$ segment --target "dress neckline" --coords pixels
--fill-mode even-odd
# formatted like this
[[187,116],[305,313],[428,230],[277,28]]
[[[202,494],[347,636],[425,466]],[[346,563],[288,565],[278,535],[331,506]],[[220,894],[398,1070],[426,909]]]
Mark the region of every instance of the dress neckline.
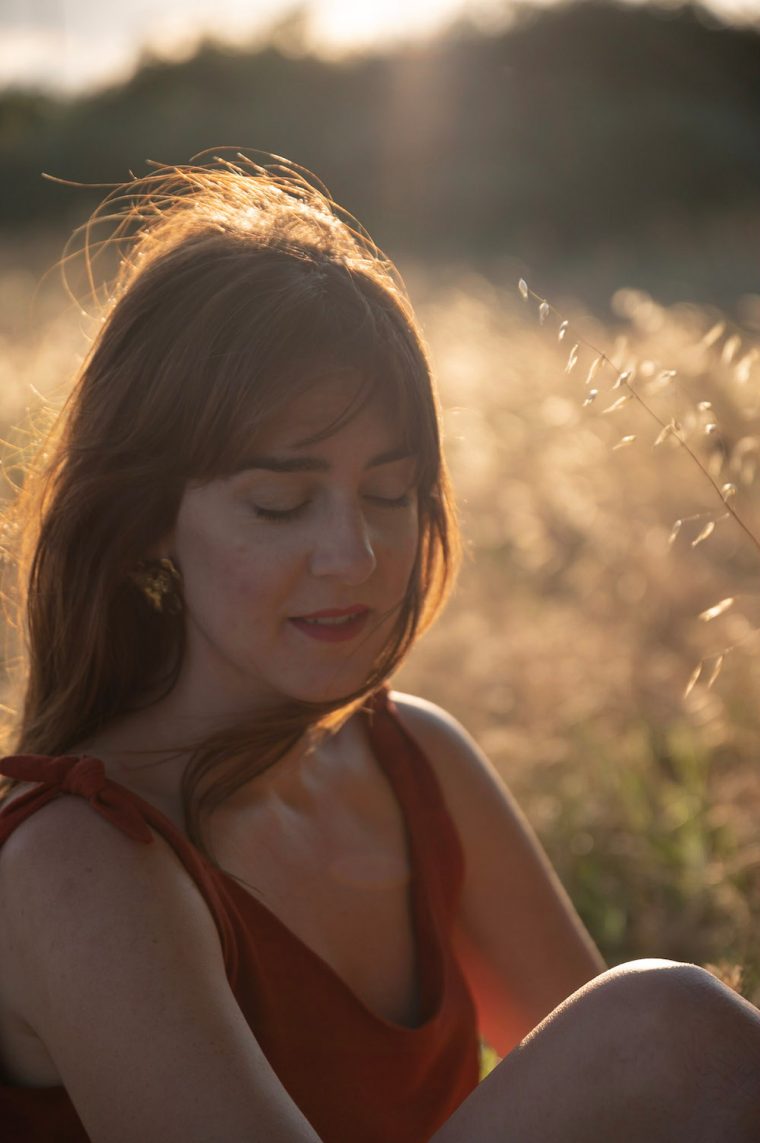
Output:
[[[409,787],[403,788],[405,781],[402,771],[413,759],[388,753],[388,742],[382,743],[382,722],[377,717],[379,703],[373,703],[372,708],[361,711],[369,736],[372,756],[389,783],[400,811],[405,835],[409,877],[407,888],[419,1022],[412,1026],[387,1019],[370,1008],[323,957],[298,935],[241,879],[215,865],[196,849],[209,871],[231,889],[244,908],[253,908],[290,941],[302,956],[315,963],[350,1001],[378,1024],[402,1035],[417,1035],[434,1027],[443,1009],[444,977],[435,917],[428,894],[422,891],[427,879],[423,871],[425,856],[419,843],[418,832],[412,828],[407,802],[413,794]],[[405,735],[399,735],[399,746],[416,745]],[[383,707],[389,701],[383,694]]]
[[[140,840],[151,840],[146,821],[180,854],[189,852],[212,879],[232,891],[239,907],[254,910],[281,933],[298,954],[316,964],[342,995],[376,1023],[403,1038],[415,1037],[435,1027],[443,1011],[445,974],[436,917],[428,894],[422,888],[436,871],[424,869],[426,855],[418,835],[425,832],[412,828],[408,803],[417,797],[420,810],[421,798],[410,779],[413,764],[422,758],[421,765],[429,765],[417,744],[399,724],[393,704],[384,690],[375,693],[360,713],[368,734],[372,756],[389,782],[401,814],[410,876],[407,887],[416,991],[420,1023],[411,1026],[389,1020],[372,1010],[321,955],[300,937],[240,879],[214,864],[162,810],[128,787],[106,776],[102,761],[93,756],[37,757],[39,764],[47,763],[50,777],[21,779],[41,783],[45,802],[61,791],[86,797],[102,815]],[[0,809],[0,818],[6,810],[11,814],[35,798],[39,785]],[[128,814],[122,817],[118,803],[125,803]]]
[[[421,875],[424,858],[417,832],[412,827],[407,803],[412,794],[403,772],[413,760],[403,748],[416,745],[404,734],[393,735],[396,743],[390,741],[388,722],[396,723],[396,716],[387,709],[393,706],[385,692],[379,692],[360,713],[368,734],[372,756],[389,782],[402,818],[410,876],[407,888],[417,1002],[420,1022],[412,1026],[390,1020],[371,1009],[324,958],[295,932],[242,880],[214,863],[161,811],[137,794],[116,782],[112,783],[134,800],[158,828],[181,846],[189,847],[211,876],[231,891],[240,908],[254,911],[281,934],[300,955],[315,964],[340,993],[376,1023],[402,1036],[414,1036],[433,1027],[443,1009],[443,974],[440,962],[440,946],[435,934],[435,920],[428,895],[421,890],[427,879]],[[395,744],[400,753],[388,751]]]

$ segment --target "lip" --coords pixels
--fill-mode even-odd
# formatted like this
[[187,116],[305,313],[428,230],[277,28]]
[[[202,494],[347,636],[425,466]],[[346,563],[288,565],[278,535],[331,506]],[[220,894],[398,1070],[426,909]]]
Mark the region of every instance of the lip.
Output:
[[326,609],[293,617],[299,620],[305,620],[327,618],[339,618],[350,615],[356,615],[367,612],[370,609],[365,605],[358,604],[345,608],[338,608]]
[[[336,608],[326,609],[291,618],[287,621],[300,632],[306,636],[317,641],[334,643],[348,641],[356,637],[363,629],[370,614],[370,609],[363,605],[356,605],[348,608]],[[321,624],[313,621],[321,619],[344,619],[345,623],[337,624]]]

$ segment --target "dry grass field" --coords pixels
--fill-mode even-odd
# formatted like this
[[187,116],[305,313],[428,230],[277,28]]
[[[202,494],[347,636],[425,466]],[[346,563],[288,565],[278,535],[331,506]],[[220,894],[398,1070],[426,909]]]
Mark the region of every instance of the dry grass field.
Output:
[[[736,320],[686,304],[664,308],[645,295],[621,288],[613,299],[614,319],[605,326],[572,303],[551,298],[569,324],[559,341],[560,318],[551,310],[542,323],[535,299],[522,300],[514,280],[495,285],[468,271],[430,277],[411,266],[407,275],[436,363],[444,405],[447,449],[459,498],[467,551],[458,588],[439,624],[427,635],[395,681],[452,709],[483,746],[533,822],[584,918],[610,962],[656,954],[712,965],[757,1002],[760,996],[757,931],[760,920],[760,771],[758,763],[760,665],[760,491],[754,484],[760,446],[760,298],[745,298]],[[41,242],[0,250],[0,415],[7,428],[6,462],[12,477],[27,415],[45,397],[58,402],[85,346],[90,321],[64,302],[52,281],[37,289],[40,272],[56,258]],[[596,355],[586,341],[609,356],[587,380]],[[729,599],[712,619],[704,614]]]

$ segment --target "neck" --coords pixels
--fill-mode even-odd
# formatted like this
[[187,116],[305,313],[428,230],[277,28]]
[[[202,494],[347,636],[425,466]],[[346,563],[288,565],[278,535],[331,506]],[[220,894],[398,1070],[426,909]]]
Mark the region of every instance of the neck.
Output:
[[[184,703],[178,702],[173,692],[159,702],[109,723],[90,738],[78,744],[72,752],[91,754],[102,759],[110,777],[150,799],[172,800],[179,805],[183,779],[188,763],[196,749],[206,741],[247,720],[238,713],[236,718],[205,714],[189,714]],[[280,792],[287,797],[297,797],[308,783],[308,772],[320,733],[309,728],[272,766],[255,775],[255,790],[263,795]],[[248,714],[249,719],[255,727],[255,716]]]

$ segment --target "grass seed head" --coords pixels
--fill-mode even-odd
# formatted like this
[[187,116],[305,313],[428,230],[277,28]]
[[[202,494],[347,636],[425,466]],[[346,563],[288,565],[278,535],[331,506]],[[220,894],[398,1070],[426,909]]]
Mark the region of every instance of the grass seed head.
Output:
[[711,536],[715,529],[716,525],[714,520],[710,520],[702,529],[698,534],[691,542],[691,546],[692,548],[696,547]]
[[732,607],[735,601],[735,597],[727,597],[711,607],[705,610],[699,614],[699,619],[707,623],[725,613],[728,609]]

